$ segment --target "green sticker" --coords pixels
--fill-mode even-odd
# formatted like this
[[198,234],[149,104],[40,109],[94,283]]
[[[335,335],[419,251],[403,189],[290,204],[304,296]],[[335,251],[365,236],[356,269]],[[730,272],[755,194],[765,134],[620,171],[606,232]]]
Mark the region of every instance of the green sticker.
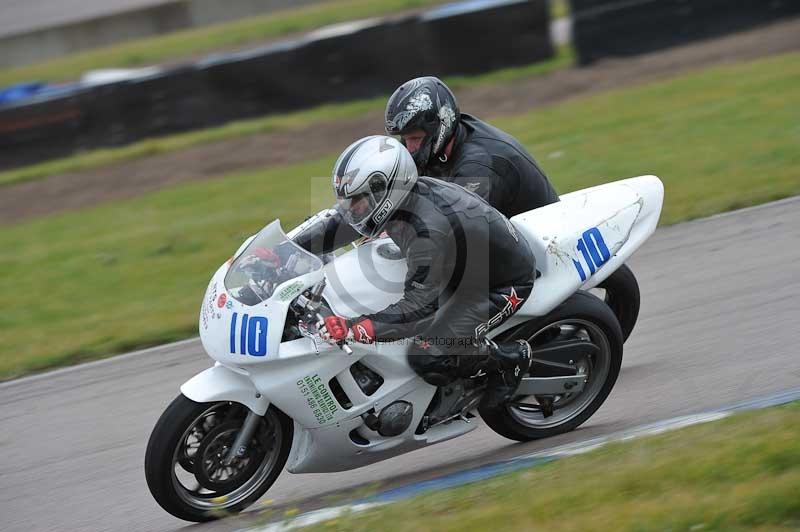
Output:
[[297,281],[284,287],[278,291],[278,300],[284,301],[292,299],[302,292],[304,285],[301,281]]
[[319,375],[315,375],[306,377],[296,383],[301,393],[306,399],[308,405],[320,425],[332,421],[337,410],[337,405],[335,399],[333,398]]

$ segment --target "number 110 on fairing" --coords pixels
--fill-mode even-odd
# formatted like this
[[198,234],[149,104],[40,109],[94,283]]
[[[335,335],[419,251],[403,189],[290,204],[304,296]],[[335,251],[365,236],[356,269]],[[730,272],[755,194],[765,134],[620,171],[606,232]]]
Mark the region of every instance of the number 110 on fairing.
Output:
[[[594,227],[584,232],[578,242],[577,248],[581,253],[591,275],[595,273],[598,269],[610,259],[610,252],[598,228]],[[588,277],[585,271],[582,263],[577,260],[573,259],[575,267],[582,281],[586,281]]]
[[[267,318],[257,316],[251,317],[247,314],[243,314],[238,321],[238,313],[234,312],[231,317],[230,330],[230,352],[233,354],[238,354],[254,356],[265,356],[267,352],[267,344],[268,322]],[[240,320],[239,334],[237,336],[237,324]]]

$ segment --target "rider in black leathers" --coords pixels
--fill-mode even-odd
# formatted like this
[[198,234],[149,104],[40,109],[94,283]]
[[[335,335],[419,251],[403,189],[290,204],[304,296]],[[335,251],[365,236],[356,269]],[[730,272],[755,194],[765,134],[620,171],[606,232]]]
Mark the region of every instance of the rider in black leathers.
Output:
[[[485,403],[494,406],[510,398],[530,365],[530,347],[524,340],[498,345],[485,339],[485,334],[516,312],[532,291],[535,269],[534,257],[527,243],[508,219],[475,195],[456,185],[417,175],[415,165],[406,149],[390,137],[370,137],[354,144],[345,151],[334,169],[334,184],[339,200],[339,206],[294,237],[296,243],[316,254],[329,252],[364,235],[375,236],[384,230],[407,259],[408,268],[403,297],[383,310],[346,320],[335,316],[326,318],[325,327],[334,339],[341,340],[348,335],[357,341],[387,341],[414,337],[409,363],[430,384],[443,385],[459,377],[466,378],[489,373],[489,391]],[[375,196],[361,222],[353,219],[362,198]],[[405,167],[392,158],[396,153],[407,160]],[[379,182],[389,176],[389,194]],[[408,187],[400,196],[393,187]],[[387,204],[391,205],[388,215],[381,214]],[[377,185],[369,183],[376,176]]]
[[507,217],[559,201],[553,186],[535,160],[516,139],[504,132],[468,114],[460,113],[457,102],[452,92],[442,81],[435,77],[428,76],[414,79],[403,84],[394,92],[387,103],[385,125],[386,132],[391,135],[399,135],[413,156],[420,174],[456,183],[480,196]]
[[[479,195],[508,218],[559,201],[559,197],[539,165],[518,141],[506,133],[468,114],[460,113],[457,102],[451,90],[439,79],[431,76],[412,79],[399,87],[388,100],[385,116],[385,129],[388,134],[399,136],[412,154],[420,174],[434,177],[457,184]],[[624,263],[597,286],[606,292],[605,298],[619,319],[626,339],[634,327],[639,307],[639,289],[633,274]]]

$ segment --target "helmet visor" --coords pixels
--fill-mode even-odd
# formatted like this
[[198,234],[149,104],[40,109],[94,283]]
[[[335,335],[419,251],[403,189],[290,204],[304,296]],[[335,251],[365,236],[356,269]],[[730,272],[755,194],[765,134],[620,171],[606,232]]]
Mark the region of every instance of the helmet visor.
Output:
[[360,224],[369,218],[378,208],[387,196],[387,182],[385,177],[381,174],[375,174],[370,177],[364,190],[349,197],[339,198],[338,203],[344,214],[346,221],[351,224]]

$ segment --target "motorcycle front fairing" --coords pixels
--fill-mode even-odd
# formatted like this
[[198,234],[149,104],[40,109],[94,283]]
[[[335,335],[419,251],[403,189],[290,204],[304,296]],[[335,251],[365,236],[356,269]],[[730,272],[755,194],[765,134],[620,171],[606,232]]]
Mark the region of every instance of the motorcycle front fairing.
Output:
[[292,301],[305,290],[321,281],[324,275],[321,260],[298,246],[285,236],[277,220],[269,225],[248,241],[232,260],[222,265],[217,271],[208,286],[199,317],[200,338],[209,356],[225,365],[244,368],[278,356],[287,312]]
[[[286,317],[291,303],[300,293],[321,281],[324,276],[321,261],[286,238],[277,219],[245,242],[233,257],[216,271],[209,284],[202,302],[199,318],[199,331],[202,344],[208,355],[217,362],[215,366],[187,381],[181,388],[182,393],[190,399],[200,402],[227,400],[239,402],[262,416],[270,404],[269,399],[259,392],[252,378],[251,368],[258,364],[278,360]],[[303,338],[307,345],[307,352],[315,353],[312,340]]]

